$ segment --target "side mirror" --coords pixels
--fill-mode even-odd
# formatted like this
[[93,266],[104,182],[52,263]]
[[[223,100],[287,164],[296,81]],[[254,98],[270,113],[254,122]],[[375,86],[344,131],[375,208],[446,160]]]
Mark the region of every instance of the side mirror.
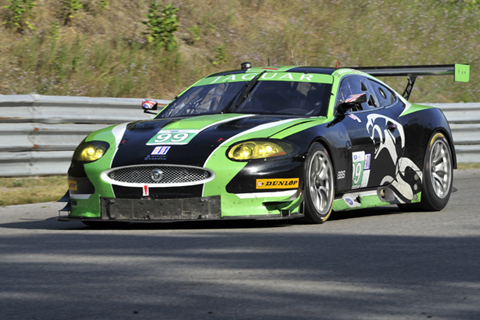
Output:
[[158,109],[158,104],[157,102],[153,100],[148,100],[146,99],[142,101],[142,107],[144,111],[144,113],[147,113],[156,114],[156,112],[151,112]]
[[367,98],[366,93],[363,93],[359,94],[351,95],[343,102],[342,102],[337,106],[336,111],[337,114],[342,115],[344,114],[351,109],[355,107],[361,106],[362,103],[367,102]]

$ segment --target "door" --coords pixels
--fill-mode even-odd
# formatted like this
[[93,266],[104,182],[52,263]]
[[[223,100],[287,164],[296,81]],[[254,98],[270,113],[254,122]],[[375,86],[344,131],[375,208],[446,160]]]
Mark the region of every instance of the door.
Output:
[[394,117],[390,109],[393,104],[388,105],[377,98],[377,92],[368,78],[357,75],[348,76],[341,82],[337,99],[337,105],[343,101],[347,100],[349,96],[366,93],[366,100],[357,107],[347,112],[342,122],[347,130],[352,146],[351,150],[352,178],[352,189],[373,188],[391,183],[395,179],[398,162],[403,153],[405,139],[402,125],[398,117]]

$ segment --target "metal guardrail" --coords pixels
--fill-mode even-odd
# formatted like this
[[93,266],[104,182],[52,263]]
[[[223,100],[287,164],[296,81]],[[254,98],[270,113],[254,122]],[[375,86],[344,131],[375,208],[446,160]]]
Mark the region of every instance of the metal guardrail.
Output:
[[[29,95],[0,95],[0,176],[27,176],[61,174],[66,174],[75,148],[90,132],[113,124],[131,121],[135,119],[149,119],[154,116],[143,113],[141,107],[141,99],[121,98],[100,98],[78,97],[46,96],[33,94]],[[168,100],[156,100],[161,104],[168,104]]]
[[451,127],[457,156],[458,163],[476,163],[480,162],[480,103],[467,103],[437,104],[433,103],[428,105],[440,108],[444,113]]
[[[131,121],[135,119],[151,119],[152,115],[144,114],[140,107],[141,99],[121,98],[99,98],[32,95],[0,95],[0,176],[27,176],[61,174],[65,174],[68,169],[73,151],[83,138],[91,132],[112,124]],[[459,162],[480,162],[480,103],[462,103],[460,104],[428,104],[438,107],[443,110],[452,128],[458,158]],[[167,104],[169,100],[159,100],[159,104]]]

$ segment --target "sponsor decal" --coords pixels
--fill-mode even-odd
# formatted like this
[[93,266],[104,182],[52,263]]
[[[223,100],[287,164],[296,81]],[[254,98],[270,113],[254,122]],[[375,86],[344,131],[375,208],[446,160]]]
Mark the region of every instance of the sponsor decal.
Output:
[[219,83],[223,82],[236,81],[248,81],[253,79],[254,77],[255,79],[256,74],[252,73],[245,73],[247,74],[239,75],[231,75],[226,77],[220,76],[216,78],[212,81],[209,83],[211,84],[219,82]]
[[155,147],[155,148],[151,153],[151,155],[166,155],[170,148],[170,146],[166,146],[162,147]]
[[372,154],[366,154],[365,157],[365,161],[364,168],[365,170],[369,170],[370,169],[371,155]]
[[68,182],[69,190],[74,191],[78,191],[78,189],[77,182],[73,180],[69,180]]
[[281,179],[257,179],[256,182],[256,189],[289,189],[298,188],[299,182],[299,178],[285,178]]
[[[377,191],[370,191],[354,193],[345,194],[342,196],[342,200],[346,203],[348,207],[353,208],[369,207],[368,203],[368,199],[369,197],[373,197],[377,198]],[[362,204],[362,202],[364,202],[367,204]],[[364,201],[361,201],[363,197]]]
[[355,206],[354,205],[354,201],[353,200],[349,198],[345,198],[345,202],[351,207]]
[[148,185],[144,185],[143,188],[143,196],[149,196],[149,187]]
[[166,156],[171,147],[169,146],[158,146],[154,148],[150,155],[146,156],[144,160],[146,161],[150,161],[165,160],[167,159],[167,156]]
[[[334,81],[330,75],[316,74],[297,73],[275,72],[269,72],[264,74],[260,78],[260,80],[288,81],[305,82],[331,83]],[[230,82],[243,81],[248,81],[253,79],[257,74],[255,73],[246,73],[244,74],[234,74],[226,76],[220,76],[213,78],[208,78],[204,79],[209,82],[202,81],[198,84],[209,84]]]
[[363,188],[367,186],[370,174],[370,162],[371,154],[367,154],[363,151],[358,152],[352,152],[352,163],[353,167],[352,176],[352,188],[355,189],[359,188]]
[[185,145],[189,143],[196,135],[200,130],[161,130],[153,137],[147,142],[147,145],[170,145],[174,144],[179,145]]

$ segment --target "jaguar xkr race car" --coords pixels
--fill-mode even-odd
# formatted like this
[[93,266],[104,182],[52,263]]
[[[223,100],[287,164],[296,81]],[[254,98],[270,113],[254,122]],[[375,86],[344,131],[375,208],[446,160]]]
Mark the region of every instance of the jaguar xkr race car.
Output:
[[[190,220],[251,219],[281,219],[302,217],[313,223],[323,223],[332,212],[397,204],[400,208],[419,210],[442,210],[450,198],[456,158],[450,127],[443,113],[437,108],[409,103],[408,99],[417,76],[454,74],[455,81],[469,81],[469,65],[451,65],[353,68],[329,68],[304,66],[256,67],[244,62],[241,69],[211,74],[192,85],[157,114],[157,103],[152,100],[144,100],[142,106],[145,112],[156,114],[153,119],[115,125],[92,133],[85,138],[75,150],[68,173],[69,190],[66,196],[68,214],[59,220],[79,220],[89,225],[107,222],[166,222]],[[398,94],[376,76],[406,76],[408,84],[403,95]]]

